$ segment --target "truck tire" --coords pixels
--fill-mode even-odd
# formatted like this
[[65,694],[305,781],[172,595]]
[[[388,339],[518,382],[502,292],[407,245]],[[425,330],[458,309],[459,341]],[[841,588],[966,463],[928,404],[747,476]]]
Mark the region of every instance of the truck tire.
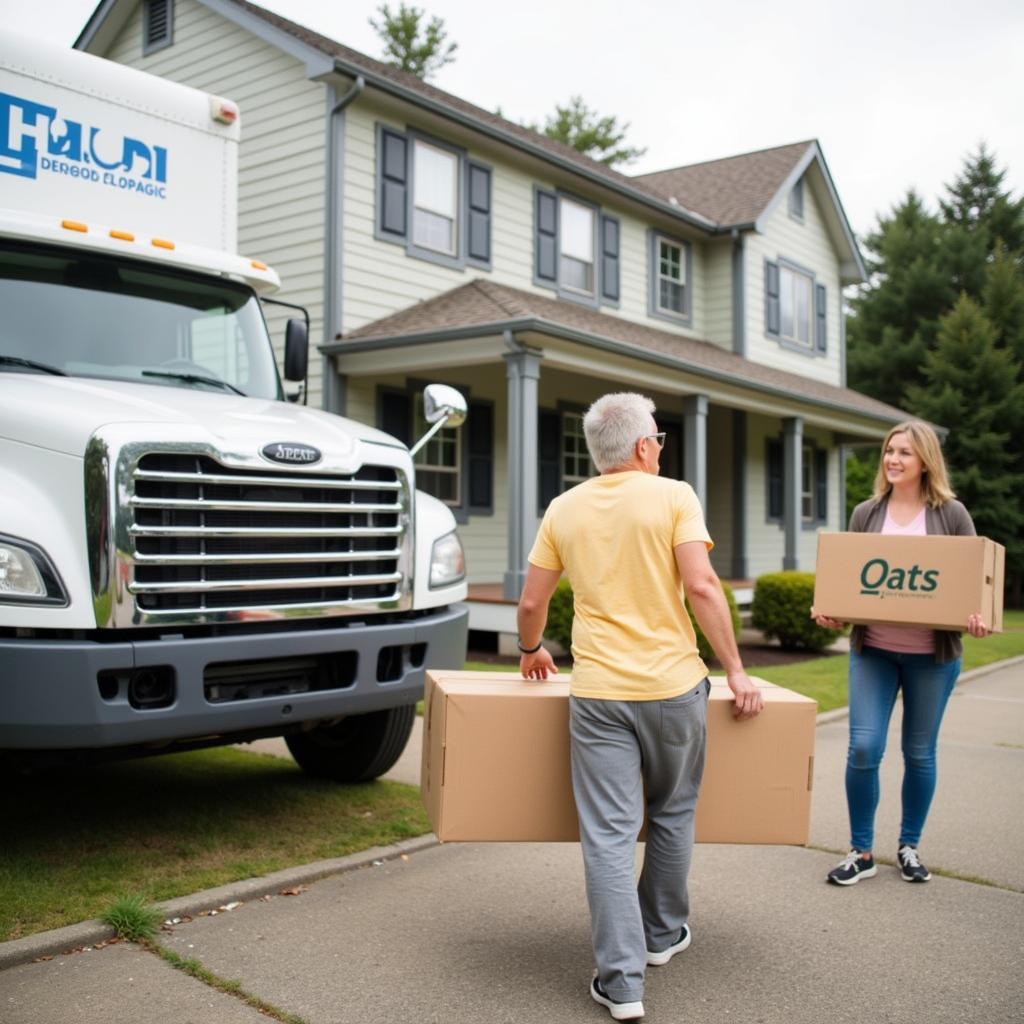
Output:
[[349,716],[337,723],[321,726],[285,737],[288,748],[297,763],[307,774],[340,782],[363,782],[372,780],[387,772],[396,762],[406,746],[416,715],[416,705],[412,704],[365,714]]

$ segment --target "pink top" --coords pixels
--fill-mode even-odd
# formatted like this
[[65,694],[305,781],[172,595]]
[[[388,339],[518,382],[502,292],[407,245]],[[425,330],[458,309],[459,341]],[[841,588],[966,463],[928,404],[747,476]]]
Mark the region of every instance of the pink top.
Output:
[[[935,650],[934,630],[914,626],[890,625],[868,625],[863,639],[865,645],[899,653],[920,654],[932,654]],[[926,513],[923,509],[908,525],[901,526],[891,518],[891,513],[887,510],[881,534],[896,535],[926,535]]]

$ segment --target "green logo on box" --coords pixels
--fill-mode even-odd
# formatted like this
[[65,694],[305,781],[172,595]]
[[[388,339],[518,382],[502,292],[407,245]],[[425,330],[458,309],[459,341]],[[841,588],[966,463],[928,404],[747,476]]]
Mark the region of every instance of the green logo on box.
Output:
[[861,595],[882,596],[887,592],[896,593],[927,593],[936,590],[938,585],[939,569],[923,570],[916,564],[909,569],[893,567],[883,558],[876,558],[866,562],[860,573]]

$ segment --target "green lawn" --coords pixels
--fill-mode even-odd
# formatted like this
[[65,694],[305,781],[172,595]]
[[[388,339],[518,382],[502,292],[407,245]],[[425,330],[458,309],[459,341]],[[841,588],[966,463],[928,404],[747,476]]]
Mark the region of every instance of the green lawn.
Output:
[[429,832],[430,828],[416,788],[387,781],[344,787],[306,777],[290,759],[262,756],[226,747],[28,777],[7,776],[0,792],[4,839],[0,846],[0,941],[95,917],[117,895],[138,893],[155,902],[322,858],[336,857]]

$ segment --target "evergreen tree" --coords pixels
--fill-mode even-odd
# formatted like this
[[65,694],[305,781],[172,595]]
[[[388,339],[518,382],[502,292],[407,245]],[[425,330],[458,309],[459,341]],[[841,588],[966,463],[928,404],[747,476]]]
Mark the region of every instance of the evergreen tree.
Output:
[[852,315],[848,323],[847,373],[850,386],[894,406],[905,406],[906,387],[923,382],[923,367],[927,351],[934,345],[939,316],[951,307],[956,297],[946,249],[944,227],[937,217],[927,211],[920,198],[912,189],[887,217],[879,217],[878,229],[865,240],[868,257],[869,280],[851,301]]
[[628,164],[644,154],[647,150],[623,144],[629,124],[618,125],[616,116],[602,116],[587,107],[580,96],[572,96],[567,106],[556,106],[554,115],[549,115],[542,129],[535,125],[527,125],[531,130],[538,131],[550,138],[566,143],[577,150],[610,167],[619,164]]
[[1009,351],[996,345],[996,331],[975,301],[963,294],[950,313],[941,319],[935,348],[927,354],[924,369],[926,383],[908,388],[908,399],[916,415],[951,429],[943,448],[956,492],[973,517],[978,532],[1006,544],[1012,561],[1019,565],[1024,533],[1024,514],[1016,498],[1018,480],[1015,455],[1009,444],[1014,425],[1020,422],[1024,406],[1024,386],[1018,380],[1018,367]]
[[879,459],[879,449],[876,445],[871,447],[858,447],[849,453],[845,468],[845,517],[844,524],[848,523],[856,505],[872,496]]
[[1018,364],[1018,372],[1024,374],[1024,273],[1017,259],[1003,246],[999,245],[986,269],[985,281],[982,290],[982,304],[985,313],[995,329],[997,344],[1012,352]]
[[454,54],[457,49],[457,43],[448,43],[443,20],[435,16],[424,24],[425,10],[400,2],[398,11],[393,13],[385,3],[377,9],[381,21],[375,21],[371,16],[368,20],[384,44],[386,62],[425,80],[438,72],[441,68],[454,61]]
[[1000,242],[1018,255],[1024,252],[1024,197],[1015,200],[1003,187],[1006,171],[997,169],[995,155],[988,152],[983,141],[978,147],[977,153],[966,158],[961,173],[946,189],[948,198],[939,202],[943,217],[947,224],[961,229],[967,236],[978,236],[987,253],[993,252]]

